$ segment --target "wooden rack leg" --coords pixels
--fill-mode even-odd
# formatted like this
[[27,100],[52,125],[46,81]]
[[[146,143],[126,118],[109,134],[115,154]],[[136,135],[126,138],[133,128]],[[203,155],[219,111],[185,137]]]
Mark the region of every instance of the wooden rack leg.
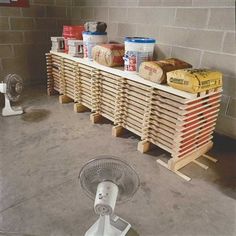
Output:
[[102,117],[101,115],[97,113],[94,113],[90,115],[90,120],[93,124],[98,123],[101,121]]
[[84,112],[90,110],[88,108],[83,105],[79,103],[75,103],[74,106],[74,111],[79,113],[80,112]]
[[208,159],[209,160],[210,160],[215,163],[218,161],[218,160],[208,155],[204,154],[202,156]]
[[197,160],[193,160],[192,162],[196,164],[202,168],[206,170],[208,169],[208,166],[202,163]]
[[122,126],[118,125],[117,126],[113,126],[112,129],[112,136],[117,137],[121,136],[124,130],[124,128]]
[[[182,178],[187,181],[190,181],[191,179],[191,178],[187,176],[180,172],[181,171],[175,170],[177,171],[171,171],[173,172]],[[168,166],[168,164],[163,161],[159,159],[158,158],[157,163],[166,168],[169,170],[170,170]]]
[[73,102],[73,99],[72,99],[65,95],[60,95],[59,97],[59,101],[61,104]]
[[145,153],[150,150],[150,146],[151,146],[149,141],[143,140],[139,142],[138,145],[138,151],[142,153]]

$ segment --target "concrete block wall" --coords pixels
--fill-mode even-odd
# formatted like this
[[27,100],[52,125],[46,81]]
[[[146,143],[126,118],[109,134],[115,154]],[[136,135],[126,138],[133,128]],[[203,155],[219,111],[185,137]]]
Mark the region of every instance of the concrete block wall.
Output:
[[62,25],[66,24],[70,24],[70,17],[72,0],[30,0],[30,8],[0,7],[0,81],[7,73],[17,73],[22,76],[26,84],[34,84],[45,83],[46,79],[45,56],[44,54],[50,50],[51,45],[50,40],[50,36],[57,35],[61,35],[62,31]]
[[72,23],[82,23],[91,20],[106,21],[108,24],[108,31],[110,40],[115,40],[123,43],[124,36],[142,36],[153,37],[158,41],[155,50],[159,59],[170,57],[176,57],[188,61],[195,67],[204,67],[219,70],[223,72],[224,76],[223,96],[221,106],[221,110],[217,125],[217,131],[232,137],[236,138],[236,54],[235,31],[235,0],[74,0],[74,6],[71,13]]

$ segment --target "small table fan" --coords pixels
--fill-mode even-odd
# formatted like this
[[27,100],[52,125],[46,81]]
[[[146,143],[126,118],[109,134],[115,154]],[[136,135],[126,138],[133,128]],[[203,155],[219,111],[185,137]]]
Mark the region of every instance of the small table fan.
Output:
[[15,102],[19,100],[21,92],[22,92],[23,85],[23,81],[21,77],[19,75],[15,74],[8,74],[4,79],[2,83],[0,83],[0,92],[4,94],[5,100],[5,105],[3,109],[2,110],[2,115],[5,116],[18,115],[23,113],[23,111],[21,107],[12,107],[10,103],[10,101]]
[[80,183],[82,187],[85,192],[91,199],[95,199],[94,207],[95,213],[99,215],[99,219],[94,223],[86,233],[85,236],[125,236],[131,227],[129,223],[119,217],[114,215],[114,210],[116,202],[120,203],[128,200],[132,198],[132,197],[138,189],[140,183],[139,178],[135,170],[126,163],[120,160],[113,157],[104,156],[100,156],[96,159],[92,160],[85,164],[81,170],[79,175]]

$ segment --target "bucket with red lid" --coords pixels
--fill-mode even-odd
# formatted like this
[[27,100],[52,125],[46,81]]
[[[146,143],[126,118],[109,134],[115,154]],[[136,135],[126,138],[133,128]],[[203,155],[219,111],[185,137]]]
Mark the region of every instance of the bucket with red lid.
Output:
[[83,25],[80,25],[76,26],[63,26],[63,36],[65,40],[65,52],[68,53],[68,39],[74,39],[81,40],[83,39],[82,34],[83,31],[85,30]]

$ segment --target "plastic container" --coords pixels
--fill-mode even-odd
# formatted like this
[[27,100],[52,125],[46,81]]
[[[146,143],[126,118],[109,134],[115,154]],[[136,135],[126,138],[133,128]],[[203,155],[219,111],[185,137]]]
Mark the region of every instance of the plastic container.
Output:
[[156,40],[151,38],[135,37],[126,37],[125,40],[125,50],[124,61],[125,71],[138,72],[139,67],[142,62],[147,61],[151,61],[153,58],[154,47]]
[[62,37],[51,37],[51,39],[52,45],[51,50],[57,52],[64,52],[65,45],[64,44],[64,38]]
[[63,26],[63,35],[65,42],[65,52],[68,53],[68,39],[74,39],[81,40],[83,39],[82,34],[83,30],[84,32],[84,26],[82,25],[78,25],[80,26]]
[[93,60],[92,57],[92,48],[97,45],[107,43],[108,39],[107,37],[107,33],[105,32],[90,32],[87,31],[83,32],[83,42],[84,58],[88,58],[89,60]]
[[68,54],[75,57],[82,57],[83,55],[83,40],[74,40],[68,39]]

